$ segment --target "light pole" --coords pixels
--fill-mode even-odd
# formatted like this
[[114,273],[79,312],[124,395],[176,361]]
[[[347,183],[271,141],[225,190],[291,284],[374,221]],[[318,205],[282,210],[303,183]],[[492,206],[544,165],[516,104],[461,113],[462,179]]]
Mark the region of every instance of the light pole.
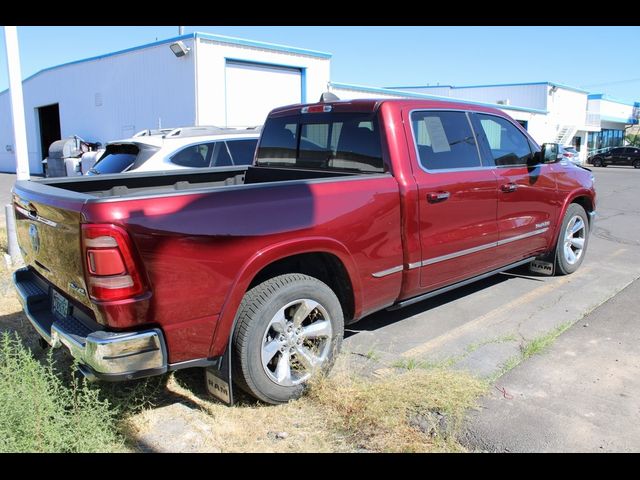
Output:
[[[16,159],[16,172],[18,180],[26,180],[30,178],[24,109],[17,29],[17,26],[5,26],[4,31],[7,62],[9,78],[10,97],[14,137],[14,148]],[[6,205],[5,209],[8,243],[8,253],[13,263],[19,262],[21,258],[17,241],[15,219],[12,205]]]

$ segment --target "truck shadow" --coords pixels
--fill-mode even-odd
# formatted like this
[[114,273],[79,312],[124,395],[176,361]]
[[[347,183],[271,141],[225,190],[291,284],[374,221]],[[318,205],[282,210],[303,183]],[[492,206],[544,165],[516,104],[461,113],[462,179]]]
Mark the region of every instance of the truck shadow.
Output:
[[346,326],[344,335],[345,339],[363,332],[372,332],[427,311],[434,309],[507,281],[515,277],[522,278],[536,282],[542,282],[542,276],[529,271],[527,267],[520,267],[504,272],[436,296],[395,311],[383,310],[370,315],[355,323]]

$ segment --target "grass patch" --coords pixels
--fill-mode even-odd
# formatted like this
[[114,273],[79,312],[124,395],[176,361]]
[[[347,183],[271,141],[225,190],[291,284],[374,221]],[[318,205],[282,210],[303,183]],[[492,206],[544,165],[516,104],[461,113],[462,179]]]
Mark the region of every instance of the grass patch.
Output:
[[571,322],[565,322],[549,332],[534,339],[523,346],[521,350],[522,360],[524,360],[536,354],[540,353],[553,343],[557,337],[567,330],[572,324]]
[[100,391],[74,376],[69,384],[65,384],[56,370],[51,354],[44,364],[38,362],[17,336],[5,332],[0,335],[0,452],[110,452],[123,450],[123,441],[117,432],[115,424],[116,411],[108,402],[100,398]]
[[[474,406],[477,398],[486,391],[486,384],[467,373],[450,371],[443,369],[423,369],[416,368],[381,379],[373,380],[346,373],[319,379],[313,383],[307,396],[300,401],[324,412],[331,428],[344,437],[350,446],[378,452],[423,452],[443,450],[463,450],[455,440],[455,435],[466,409]],[[424,416],[436,412],[446,418],[446,432],[426,432],[415,426],[415,418]]]
[[381,355],[376,351],[372,348],[366,352],[365,356],[368,360],[377,361],[375,362],[380,361],[381,357]]
[[572,322],[565,322],[552,330],[529,341],[520,346],[520,354],[511,357],[501,365],[497,372],[496,372],[488,378],[489,382],[493,383],[500,377],[518,365],[523,361],[534,355],[542,353],[548,347],[564,332],[572,326]]

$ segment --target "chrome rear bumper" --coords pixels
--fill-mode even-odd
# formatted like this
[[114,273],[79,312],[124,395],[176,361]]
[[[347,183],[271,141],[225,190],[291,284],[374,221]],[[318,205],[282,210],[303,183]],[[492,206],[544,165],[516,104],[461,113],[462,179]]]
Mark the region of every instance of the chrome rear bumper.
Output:
[[83,322],[73,316],[73,312],[63,320],[52,313],[50,287],[29,268],[23,268],[14,272],[14,283],[27,317],[39,334],[54,348],[64,345],[78,362],[80,371],[90,379],[97,379],[109,381],[121,381],[165,373],[168,369],[167,360],[167,351],[162,331],[156,328],[135,332],[115,332],[87,327]]

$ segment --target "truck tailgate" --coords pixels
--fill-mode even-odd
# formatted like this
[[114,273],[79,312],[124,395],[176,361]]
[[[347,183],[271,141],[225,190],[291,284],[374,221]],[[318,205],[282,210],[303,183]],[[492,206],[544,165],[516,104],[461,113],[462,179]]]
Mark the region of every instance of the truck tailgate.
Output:
[[[85,200],[83,195],[70,194],[60,189],[55,190],[33,181],[18,181],[14,187],[13,200],[18,241],[25,263],[33,268],[58,289],[90,308],[91,304],[85,293],[86,291],[81,254],[80,226],[82,217],[82,210]],[[54,190],[51,194],[48,190]]]

